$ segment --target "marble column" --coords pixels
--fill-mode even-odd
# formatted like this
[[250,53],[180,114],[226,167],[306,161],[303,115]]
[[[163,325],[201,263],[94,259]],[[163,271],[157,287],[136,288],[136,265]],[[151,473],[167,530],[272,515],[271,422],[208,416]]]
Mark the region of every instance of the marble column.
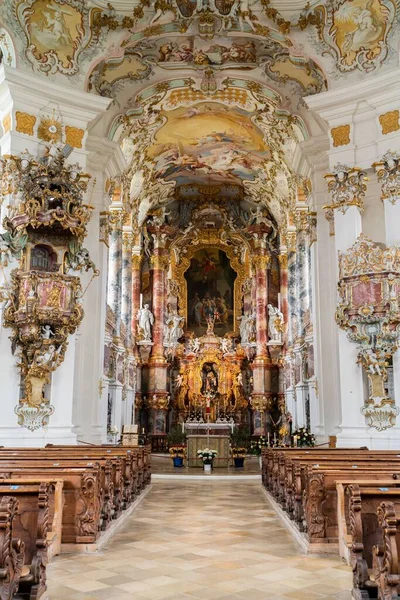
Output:
[[122,266],[122,210],[110,211],[110,216],[109,221],[110,225],[109,242],[109,273],[107,295],[107,302],[114,314],[116,327],[116,335],[118,338],[120,334],[121,314],[121,300]]
[[132,312],[131,329],[131,333],[134,340],[136,338],[137,328],[137,316],[140,305],[141,281],[141,265],[142,259],[141,255],[133,251],[132,250],[131,262],[132,266],[131,285],[132,287],[131,292]]
[[163,344],[164,334],[164,326],[166,303],[166,270],[168,266],[168,258],[163,248],[155,247],[155,253],[151,260],[151,264],[153,275],[152,310],[154,315],[153,340],[152,354],[149,361],[149,391],[148,406],[151,411],[151,421],[153,425],[153,434],[165,434],[167,425],[167,413],[169,405],[169,397],[167,387],[167,369],[168,365],[164,355],[164,348]]
[[268,326],[267,319],[268,290],[267,285],[267,269],[270,265],[272,259],[264,251],[256,255],[253,260],[254,264],[256,287],[256,343],[257,345],[256,356],[252,365],[253,375],[253,390],[251,403],[253,410],[253,425],[254,431],[261,431],[265,433],[266,422],[265,413],[269,405],[269,401],[271,393],[271,362],[267,352],[267,343],[268,339],[267,330]]
[[131,343],[132,335],[131,327],[132,317],[132,252],[131,250],[133,238],[131,231],[123,231],[122,236],[121,270],[121,320],[125,328],[126,334],[126,345],[129,349]]

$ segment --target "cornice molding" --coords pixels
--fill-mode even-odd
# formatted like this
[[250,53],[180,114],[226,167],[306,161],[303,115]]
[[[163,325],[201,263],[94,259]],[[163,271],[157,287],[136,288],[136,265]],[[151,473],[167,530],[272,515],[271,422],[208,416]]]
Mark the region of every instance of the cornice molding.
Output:
[[116,143],[105,138],[93,135],[89,133],[86,143],[86,149],[88,150],[89,154],[88,160],[93,168],[99,170],[106,169],[109,177],[112,178],[124,172],[127,167],[127,163],[120,146]]
[[60,85],[49,81],[42,77],[35,75],[4,65],[0,65],[0,110],[11,102],[24,105],[29,112],[36,114],[45,106],[52,102],[57,104],[63,117],[72,120],[77,120],[89,123],[105,111],[111,103],[110,99],[94,95],[74,88]]
[[310,96],[305,97],[304,100],[308,107],[315,113],[328,121],[331,119],[341,116],[344,122],[346,116],[353,115],[357,108],[358,103],[362,102],[376,108],[398,101],[400,85],[400,68],[396,68],[383,74],[367,77],[362,81]]

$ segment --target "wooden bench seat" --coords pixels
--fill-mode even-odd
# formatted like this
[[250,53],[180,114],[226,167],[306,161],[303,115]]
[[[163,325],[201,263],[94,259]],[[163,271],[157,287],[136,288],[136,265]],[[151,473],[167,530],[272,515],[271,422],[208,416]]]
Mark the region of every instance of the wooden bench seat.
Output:
[[392,599],[398,597],[400,578],[399,567],[397,563],[397,545],[400,545],[400,531],[397,524],[400,519],[400,489],[389,485],[381,486],[373,486],[369,483],[360,482],[345,486],[346,523],[350,547],[350,560],[353,572],[353,588],[352,595],[355,600],[362,600],[372,598],[388,598]]
[[13,535],[24,543],[24,570],[21,569],[18,586],[18,593],[19,597],[31,600],[37,600],[46,592],[46,566],[48,561],[47,546],[47,537],[49,518],[49,508],[50,504],[54,505],[54,489],[50,483],[44,482],[37,484],[25,484],[23,481],[21,485],[0,485],[0,498],[9,498],[11,493],[18,501],[18,508],[15,512],[12,524]]
[[0,500],[0,600],[11,600],[17,590],[24,563],[24,559],[25,551],[24,544],[20,539],[16,537],[14,529],[14,520],[17,514],[18,508],[18,502],[15,497],[7,496],[3,496]]

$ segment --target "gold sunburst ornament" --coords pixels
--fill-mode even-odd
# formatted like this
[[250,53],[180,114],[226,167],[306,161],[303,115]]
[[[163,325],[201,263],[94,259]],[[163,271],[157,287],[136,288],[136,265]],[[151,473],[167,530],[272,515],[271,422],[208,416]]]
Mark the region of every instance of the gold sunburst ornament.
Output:
[[61,140],[62,128],[61,123],[57,119],[48,117],[41,120],[38,129],[38,137],[42,140],[48,142],[57,142]]

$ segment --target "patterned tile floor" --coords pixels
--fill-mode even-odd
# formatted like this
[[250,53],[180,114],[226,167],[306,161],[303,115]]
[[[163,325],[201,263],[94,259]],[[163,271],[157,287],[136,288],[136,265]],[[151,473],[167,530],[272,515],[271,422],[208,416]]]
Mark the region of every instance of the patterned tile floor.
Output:
[[114,537],[105,549],[95,555],[67,555],[55,558],[48,568],[49,600],[157,600],[161,599],[186,600],[290,600],[350,600],[350,569],[335,557],[307,557],[303,555],[268,504],[258,482],[229,481],[182,481],[167,480],[154,482],[152,489],[127,522],[123,530]]

